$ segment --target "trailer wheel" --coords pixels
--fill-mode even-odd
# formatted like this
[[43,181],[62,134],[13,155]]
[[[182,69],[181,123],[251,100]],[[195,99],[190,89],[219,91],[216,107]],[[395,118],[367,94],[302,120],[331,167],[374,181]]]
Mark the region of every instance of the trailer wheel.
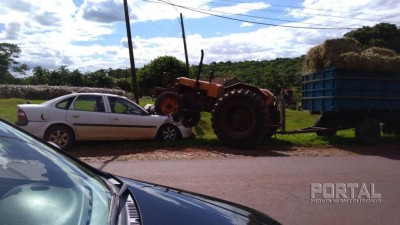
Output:
[[181,97],[176,93],[171,91],[166,91],[158,96],[155,102],[155,112],[160,115],[170,115],[174,117],[175,119],[180,117],[182,113],[183,109],[183,101]]
[[376,119],[370,118],[365,118],[367,119],[362,120],[360,124],[356,127],[355,132],[356,140],[360,143],[364,145],[372,145],[378,143],[380,139],[381,135],[381,128],[379,123]]
[[230,91],[220,98],[214,106],[211,120],[213,129],[219,140],[228,146],[243,148],[251,147],[258,143],[266,134],[268,129],[269,115],[268,107],[261,97],[256,94],[253,91],[240,89]]
[[[334,127],[325,117],[321,115],[317,121],[316,122],[314,126],[319,127],[323,127],[327,128]],[[332,130],[328,130],[316,131],[316,135],[320,137],[324,137],[335,136],[337,132],[337,130],[333,129]]]

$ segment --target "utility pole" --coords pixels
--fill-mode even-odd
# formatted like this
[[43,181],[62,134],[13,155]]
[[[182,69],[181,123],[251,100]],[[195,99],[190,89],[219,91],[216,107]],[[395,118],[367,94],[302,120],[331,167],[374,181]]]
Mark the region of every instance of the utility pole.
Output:
[[180,13],[181,26],[182,30],[182,34],[184,46],[185,55],[186,63],[187,77],[190,78],[189,64],[188,57],[187,47],[186,43],[186,39],[184,27],[183,18],[182,13]]
[[139,103],[138,93],[138,89],[136,75],[136,70],[134,60],[133,48],[132,41],[131,33],[129,16],[127,0],[124,0],[124,9],[125,15],[126,27],[128,40],[129,54],[130,58],[130,62],[132,81],[132,87],[136,103]]

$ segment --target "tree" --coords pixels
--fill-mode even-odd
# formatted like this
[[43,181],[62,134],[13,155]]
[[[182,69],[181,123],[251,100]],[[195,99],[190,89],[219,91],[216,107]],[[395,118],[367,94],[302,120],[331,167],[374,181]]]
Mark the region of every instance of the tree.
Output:
[[364,49],[371,47],[381,47],[391,49],[398,53],[399,55],[400,51],[400,29],[394,24],[384,23],[380,23],[372,27],[366,26],[362,26],[364,27],[349,32],[344,35],[344,37],[353,38],[359,41]]
[[8,43],[0,43],[0,83],[8,83],[13,77],[10,73],[9,71],[10,69],[15,72],[22,74],[25,74],[25,71],[29,70],[29,68],[27,64],[21,64],[17,60],[21,51],[19,47],[17,45]]
[[83,80],[83,75],[80,71],[76,69],[70,73],[69,74],[67,80],[67,84],[71,86],[76,86],[74,87],[82,86],[83,84],[84,78]]
[[109,74],[107,75],[114,78],[117,79],[127,78],[129,75],[127,69],[115,69],[109,68],[107,72]]
[[48,82],[49,82],[48,84],[52,86],[61,86],[65,83],[63,83],[63,78],[60,72],[55,70],[49,73]]
[[35,66],[33,70],[33,76],[32,74],[33,79],[32,80],[32,84],[36,84],[43,85],[48,84],[49,75],[50,73],[48,69],[44,69],[44,68],[40,66]]
[[151,93],[151,89],[155,86],[162,86],[162,77],[164,72],[169,73],[172,78],[183,76],[186,74],[186,66],[183,62],[172,56],[163,56],[155,59],[138,71],[138,75],[139,79],[138,78],[139,88],[139,93],[143,93],[144,95],[148,95]]
[[114,86],[114,81],[112,77],[108,76],[106,71],[105,69],[101,69],[94,72],[86,74],[86,86],[92,87],[109,88],[113,88]]

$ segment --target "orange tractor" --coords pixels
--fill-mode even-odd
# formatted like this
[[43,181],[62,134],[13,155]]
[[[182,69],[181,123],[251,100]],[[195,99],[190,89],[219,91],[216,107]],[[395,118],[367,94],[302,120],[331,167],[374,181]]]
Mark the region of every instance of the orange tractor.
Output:
[[185,126],[194,126],[200,121],[200,111],[211,112],[212,116],[211,120],[213,129],[219,140],[226,145],[234,147],[250,147],[255,145],[263,138],[272,136],[280,126],[280,113],[276,104],[276,98],[273,93],[266,89],[262,89],[252,85],[242,83],[234,79],[220,82],[213,82],[214,77],[212,72],[208,80],[200,80],[200,75],[203,57],[203,51],[196,79],[192,79],[185,77],[179,77],[173,80],[168,79],[168,74],[164,74],[163,83],[163,87],[157,87],[153,89],[153,94],[156,99],[154,107],[157,114],[166,115],[171,115],[176,119],[180,119]]

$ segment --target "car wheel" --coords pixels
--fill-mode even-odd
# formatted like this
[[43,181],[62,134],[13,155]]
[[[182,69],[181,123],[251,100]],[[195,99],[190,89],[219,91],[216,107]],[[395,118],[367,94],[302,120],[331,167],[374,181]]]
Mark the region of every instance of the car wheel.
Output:
[[75,140],[74,135],[71,129],[65,126],[61,126],[57,125],[58,126],[53,126],[47,129],[44,136],[44,139],[57,145],[62,149],[65,150],[71,147],[73,144]]
[[180,139],[181,136],[180,133],[179,129],[175,126],[171,124],[165,124],[161,126],[157,134],[157,139],[160,141],[174,141]]

